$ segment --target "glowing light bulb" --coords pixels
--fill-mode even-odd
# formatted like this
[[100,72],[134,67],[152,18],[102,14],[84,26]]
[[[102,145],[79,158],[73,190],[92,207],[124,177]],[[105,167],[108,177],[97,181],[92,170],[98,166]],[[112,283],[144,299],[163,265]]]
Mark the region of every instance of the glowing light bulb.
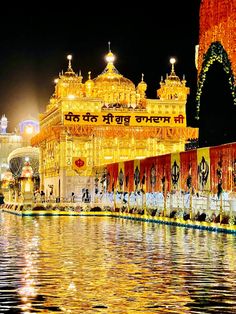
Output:
[[28,134],[32,134],[33,132],[33,127],[29,125],[29,127],[28,125],[25,129],[25,132]]
[[113,63],[115,59],[115,57],[113,53],[111,52],[109,52],[106,56],[106,58],[105,58],[108,63]]
[[173,56],[171,59],[170,57],[170,62],[172,65],[176,63],[176,60]]

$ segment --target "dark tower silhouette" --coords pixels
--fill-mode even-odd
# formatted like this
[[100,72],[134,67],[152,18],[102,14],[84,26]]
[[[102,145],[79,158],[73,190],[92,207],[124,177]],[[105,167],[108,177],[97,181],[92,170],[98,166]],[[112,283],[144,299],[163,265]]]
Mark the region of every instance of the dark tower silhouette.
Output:
[[229,84],[229,77],[219,62],[214,62],[208,71],[201,95],[201,104],[199,120],[199,146],[201,147],[218,145],[230,142],[236,141],[236,108],[233,104],[233,99]]
[[201,0],[200,8],[199,31],[199,47],[197,55],[198,75],[197,79],[196,108],[196,119],[198,120],[199,134],[199,147],[217,145],[229,142],[236,141],[235,123],[236,119],[236,88],[235,84],[236,68],[236,49],[235,51],[236,41],[235,23],[236,15],[236,2],[231,0]]

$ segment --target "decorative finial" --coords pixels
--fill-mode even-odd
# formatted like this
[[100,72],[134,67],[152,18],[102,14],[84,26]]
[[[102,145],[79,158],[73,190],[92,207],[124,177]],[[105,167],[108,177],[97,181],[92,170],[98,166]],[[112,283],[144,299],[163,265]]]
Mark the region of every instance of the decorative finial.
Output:
[[142,73],[141,81],[143,81],[144,77],[144,73]]
[[110,48],[111,43],[112,42],[108,41],[108,51],[111,52],[111,46]]
[[54,83],[57,84],[59,80],[58,79],[57,77],[55,80],[54,78]]
[[185,74],[183,74],[183,80],[185,80]]
[[171,71],[171,73],[175,73],[174,69],[174,65],[176,62],[176,60],[173,56],[171,59],[170,57],[170,62],[172,66]]
[[81,70],[79,70],[79,76],[81,76]]
[[161,82],[163,82],[163,76],[161,76]]
[[105,58],[108,63],[113,64],[113,63],[115,59],[115,58],[114,54],[110,51],[106,56]]
[[88,74],[88,78],[90,81],[91,77],[91,71],[89,71]]
[[68,65],[68,70],[72,70],[71,64],[72,56],[73,55],[67,55]]

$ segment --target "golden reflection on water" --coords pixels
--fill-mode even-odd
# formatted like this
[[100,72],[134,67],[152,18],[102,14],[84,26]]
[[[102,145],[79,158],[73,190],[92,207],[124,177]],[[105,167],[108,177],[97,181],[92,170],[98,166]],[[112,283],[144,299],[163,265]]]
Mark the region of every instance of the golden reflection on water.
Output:
[[108,314],[159,313],[229,313],[236,313],[236,236],[176,227],[104,217],[16,217],[2,212],[1,216],[0,247],[1,245],[0,264],[2,271],[0,277],[0,313],[21,313],[104,313]]

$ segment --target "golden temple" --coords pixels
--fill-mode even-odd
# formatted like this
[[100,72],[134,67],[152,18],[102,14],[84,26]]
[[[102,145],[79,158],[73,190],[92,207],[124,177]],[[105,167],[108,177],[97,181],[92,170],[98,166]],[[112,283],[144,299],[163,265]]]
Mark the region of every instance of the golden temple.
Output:
[[110,48],[106,58],[107,65],[101,74],[93,79],[90,71],[87,79],[83,84],[83,77],[79,74],[75,73],[72,67],[72,55],[67,56],[68,67],[65,73],[61,72],[55,82],[55,91],[50,99],[45,112],[40,115],[40,132],[32,138],[31,144],[40,148],[39,167],[41,182],[41,189],[48,195],[53,186],[53,194],[63,199],[69,198],[72,191],[81,196],[82,189],[87,188],[93,196],[94,184],[94,168],[110,163],[142,158],[175,152],[184,151],[186,142],[190,139],[198,139],[198,129],[187,126],[186,115],[186,104],[189,91],[185,78],[181,79],[176,75],[174,67],[175,59],[171,58],[171,71],[165,80],[161,79],[156,99],[148,99],[146,95],[147,85],[142,74],[141,80],[137,86],[130,80],[119,73],[114,64],[115,57]]

